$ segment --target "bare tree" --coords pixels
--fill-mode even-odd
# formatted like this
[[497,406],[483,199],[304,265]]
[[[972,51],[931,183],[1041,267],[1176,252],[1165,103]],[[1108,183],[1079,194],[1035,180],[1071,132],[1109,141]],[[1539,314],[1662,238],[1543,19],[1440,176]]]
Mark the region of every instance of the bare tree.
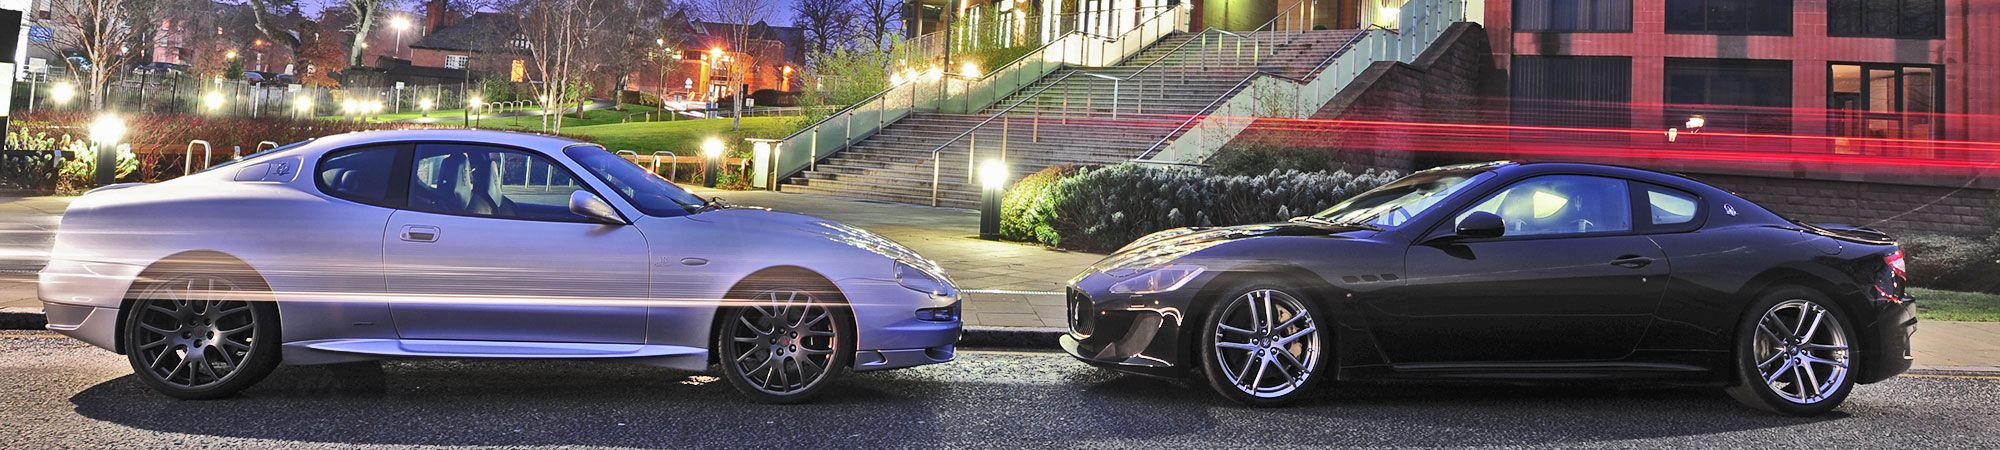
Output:
[[[80,73],[88,90],[90,106],[93,110],[103,108],[105,92],[110,80],[119,68],[127,66],[144,53],[138,48],[144,35],[140,27],[156,26],[150,19],[157,10],[158,4],[150,0],[72,0],[52,2],[50,10],[55,31],[50,40],[39,44],[52,53],[60,55],[70,52],[82,57],[83,61],[64,58],[72,73]],[[134,17],[148,19],[135,22]]]
[[300,34],[279,23],[280,18],[300,15],[299,0],[247,0],[248,6],[252,14],[254,27],[270,40],[284,46],[291,51],[294,60],[298,60],[299,52],[306,43]]
[[383,7],[384,0],[344,0],[344,4],[354,16],[352,41],[348,47],[347,64],[350,67],[362,66],[363,62],[365,44],[377,18]]
[[[622,91],[631,81],[631,77],[648,62],[660,63],[664,54],[661,48],[669,44],[667,37],[662,32],[668,13],[674,9],[673,0],[618,0],[610,4],[613,10],[601,35],[603,44],[590,46],[588,58],[603,68],[591,72],[600,74],[599,79],[609,84],[615,110],[624,110]],[[635,55],[654,55],[646,58],[635,57]]]
[[[760,25],[768,19],[776,2],[772,0],[704,0],[707,14],[717,22],[731,25],[726,36],[731,52],[746,52],[752,49],[752,35],[760,32]],[[710,61],[714,66],[721,69],[729,81],[728,89],[733,99],[732,130],[740,130],[742,110],[747,92],[743,92],[749,71],[748,61],[726,55],[721,61]]]
[[806,40],[805,55],[820,55],[849,40],[855,31],[854,21],[857,12],[850,0],[796,0],[794,7],[796,20],[795,25],[804,31]]
[[859,0],[856,8],[859,18],[860,36],[867,38],[869,43],[873,45],[873,49],[879,51],[885,48],[888,44],[887,40],[899,32],[894,28],[899,24],[904,6],[902,0]]
[[[607,15],[601,6],[608,0],[521,0],[510,6],[511,12],[519,19],[521,31],[528,41],[529,64],[539,77],[541,83],[532,85],[544,111],[554,111],[574,97],[580,97],[579,89],[583,83],[583,75],[589,68],[581,66],[579,58],[590,44],[593,31],[601,29],[607,21]],[[552,133],[560,133],[563,116],[559,114],[543,114],[544,129]]]

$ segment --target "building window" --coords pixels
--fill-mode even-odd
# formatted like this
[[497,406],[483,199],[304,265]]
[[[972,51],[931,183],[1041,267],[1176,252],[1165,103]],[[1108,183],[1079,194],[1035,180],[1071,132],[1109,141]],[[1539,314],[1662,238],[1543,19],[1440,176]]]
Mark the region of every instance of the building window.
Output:
[[1790,108],[1792,104],[1791,85],[1791,64],[1787,61],[1667,58],[1664,70],[1665,128],[1682,127],[1688,118],[1698,115],[1704,119],[1703,130],[1776,134],[1791,133]]
[[1792,0],[1669,0],[1667,4],[1666,30],[1671,33],[1790,35],[1792,27]]
[[469,57],[465,55],[448,55],[445,57],[444,64],[445,68],[452,69],[465,69],[469,60]]
[[[1942,69],[1936,66],[1876,64],[1836,64],[1830,66],[1829,98],[1830,104],[1829,134],[1836,136],[1889,139],[1940,139],[1943,135],[1941,116],[1945,109]],[[1899,156],[1928,156],[1904,142],[1857,140],[1836,140],[1835,151],[1841,153],[1893,154]]]
[[1515,3],[1515,31],[1536,32],[1631,32],[1632,0],[1522,0]]
[[1601,128],[1630,128],[1631,59],[1627,57],[1554,57],[1516,56],[1512,62],[1510,94],[1511,122],[1523,125]]
[[1934,39],[1943,38],[1944,0],[1828,0],[1828,33],[1832,36]]
[[525,49],[529,48],[529,42],[527,38],[524,34],[517,34],[510,38],[509,44],[512,48],[519,49]]

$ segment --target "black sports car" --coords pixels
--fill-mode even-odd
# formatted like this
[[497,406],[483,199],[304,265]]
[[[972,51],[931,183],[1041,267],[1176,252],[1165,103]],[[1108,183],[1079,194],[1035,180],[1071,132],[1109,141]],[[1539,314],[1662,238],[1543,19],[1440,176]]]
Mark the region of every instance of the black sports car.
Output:
[[1911,367],[1909,338],[1916,324],[1899,245],[1870,228],[1793,222],[1728,192],[1684,177],[1628,168],[1587,164],[1498,162],[1429,169],[1354,197],[1318,214],[1273,224],[1167,230],[1136,240],[1072,280],[1069,291],[1070,333],[1061,340],[1065,350],[1085,362],[1126,372],[1173,378],[1204,376],[1223,396],[1252,405],[1285,403],[1329,380],[1389,378],[1539,380],[1610,379],[1717,384],[1748,405],[1787,414],[1819,414],[1840,404],[1856,384],[1885,380]]

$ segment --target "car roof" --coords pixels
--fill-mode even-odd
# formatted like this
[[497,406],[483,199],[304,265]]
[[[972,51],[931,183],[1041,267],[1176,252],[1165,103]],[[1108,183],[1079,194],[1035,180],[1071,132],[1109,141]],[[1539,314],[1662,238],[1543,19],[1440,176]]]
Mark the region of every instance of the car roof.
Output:
[[323,137],[304,147],[312,148],[315,152],[360,145],[400,142],[417,142],[430,141],[484,143],[524,148],[544,153],[554,152],[571,145],[584,142],[572,139],[527,133],[484,130],[458,129],[413,129],[409,130],[382,130],[345,133]]

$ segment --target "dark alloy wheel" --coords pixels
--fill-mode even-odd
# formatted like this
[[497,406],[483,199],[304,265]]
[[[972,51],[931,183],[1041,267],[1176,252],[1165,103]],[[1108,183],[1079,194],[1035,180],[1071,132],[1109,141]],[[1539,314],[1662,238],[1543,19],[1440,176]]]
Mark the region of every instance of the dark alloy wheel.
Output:
[[1732,397],[1749,406],[1783,414],[1805,416],[1821,414],[1837,407],[1850,393],[1854,385],[1851,328],[1843,312],[1818,291],[1800,287],[1783,287],[1768,293],[1749,309],[1739,329],[1736,348],[1737,383],[1728,390]]
[[1197,349],[1211,387],[1229,399],[1252,406],[1276,406],[1291,402],[1308,392],[1323,378],[1321,366],[1329,349],[1319,321],[1325,317],[1314,303],[1302,295],[1302,291],[1276,284],[1254,283],[1229,291],[1228,296],[1213,302],[1201,328],[1201,345]]
[[736,389],[758,402],[780,404],[805,402],[815,396],[851,363],[853,332],[842,304],[825,302],[829,296],[805,289],[789,288],[774,288],[759,291],[748,306],[726,309],[718,333],[718,354],[725,376]]
[[125,312],[124,341],[128,358],[138,380],[164,394],[181,399],[209,399],[228,396],[254,384],[270,373],[280,361],[277,310],[265,294],[261,281],[247,275],[226,274],[180,274],[148,285]]

